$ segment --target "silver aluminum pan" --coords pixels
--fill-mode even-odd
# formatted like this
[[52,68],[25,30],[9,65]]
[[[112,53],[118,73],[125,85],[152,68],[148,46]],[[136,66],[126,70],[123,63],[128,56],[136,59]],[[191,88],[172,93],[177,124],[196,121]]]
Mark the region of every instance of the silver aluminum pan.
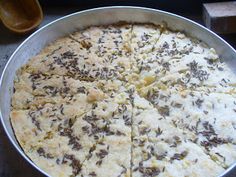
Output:
[[[99,25],[115,23],[121,21],[144,23],[151,22],[149,23],[159,24],[166,21],[170,29],[182,31],[188,35],[194,37],[203,41],[215,49],[222,59],[223,58],[236,73],[236,52],[230,45],[217,35],[204,27],[190,20],[180,16],[159,10],[139,7],[116,6],[114,7],[105,7],[82,11],[60,18],[38,30],[25,40],[16,50],[10,58],[3,72],[0,82],[0,118],[6,133],[11,142],[19,153],[35,168],[45,175],[49,176],[49,175],[32,162],[25,154],[19,145],[14,135],[14,133],[9,120],[10,107],[11,103],[10,102],[13,89],[13,82],[17,69],[19,68],[28,61],[28,59],[40,52],[41,49],[51,42],[60,37],[82,28],[84,28],[93,25]],[[236,162],[220,176],[228,175],[234,171],[236,171]]]

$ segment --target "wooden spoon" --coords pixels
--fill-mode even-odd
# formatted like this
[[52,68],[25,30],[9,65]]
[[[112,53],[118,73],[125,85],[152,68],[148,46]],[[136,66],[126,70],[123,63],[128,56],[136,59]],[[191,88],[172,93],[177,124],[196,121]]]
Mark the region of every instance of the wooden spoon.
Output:
[[41,7],[38,1],[39,0],[0,0],[0,18],[5,26],[12,31],[17,33],[21,33],[22,34],[30,31],[38,26],[41,22],[43,18],[43,15]]

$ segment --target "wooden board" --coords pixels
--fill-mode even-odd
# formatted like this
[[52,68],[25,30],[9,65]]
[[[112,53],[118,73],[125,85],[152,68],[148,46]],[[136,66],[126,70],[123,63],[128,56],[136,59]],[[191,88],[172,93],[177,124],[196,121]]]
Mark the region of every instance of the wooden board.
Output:
[[218,33],[224,34],[229,33],[236,33],[236,1],[229,1],[231,2],[227,2],[209,3],[203,4],[203,19],[206,26],[206,27],[215,32]]

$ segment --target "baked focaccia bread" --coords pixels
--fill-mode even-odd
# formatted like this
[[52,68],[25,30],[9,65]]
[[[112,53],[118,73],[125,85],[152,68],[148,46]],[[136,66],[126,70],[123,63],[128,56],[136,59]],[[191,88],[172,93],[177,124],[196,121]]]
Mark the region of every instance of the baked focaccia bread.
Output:
[[152,177],[156,176],[171,177],[187,177],[218,176],[236,161],[236,78],[230,67],[217,55],[215,50],[205,44],[182,33],[172,31],[160,25],[148,24],[124,24],[93,26],[59,39],[43,49],[40,53],[32,58],[18,71],[15,79],[10,118],[17,140],[26,154],[34,163],[51,176],[60,177],[76,177]]

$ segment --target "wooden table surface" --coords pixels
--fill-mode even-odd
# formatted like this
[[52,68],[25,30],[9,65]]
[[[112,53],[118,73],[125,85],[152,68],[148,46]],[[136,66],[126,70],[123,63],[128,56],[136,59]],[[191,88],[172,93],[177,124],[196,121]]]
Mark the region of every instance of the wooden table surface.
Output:
[[[17,152],[11,144],[6,135],[1,124],[0,127],[0,177],[42,177],[43,175],[29,165]],[[18,36],[9,32],[9,31],[5,29],[0,22],[0,75],[9,57],[14,51],[16,48],[28,35],[22,36]],[[79,10],[79,8],[71,7],[55,7],[53,8],[52,7],[44,9],[44,20],[40,26],[40,27],[60,17],[70,13],[75,12]],[[232,34],[230,35],[221,35],[226,40],[236,49],[236,34]],[[179,14],[194,20],[202,24],[201,15],[195,16],[184,14]],[[234,172],[230,177],[236,176],[236,172]]]

